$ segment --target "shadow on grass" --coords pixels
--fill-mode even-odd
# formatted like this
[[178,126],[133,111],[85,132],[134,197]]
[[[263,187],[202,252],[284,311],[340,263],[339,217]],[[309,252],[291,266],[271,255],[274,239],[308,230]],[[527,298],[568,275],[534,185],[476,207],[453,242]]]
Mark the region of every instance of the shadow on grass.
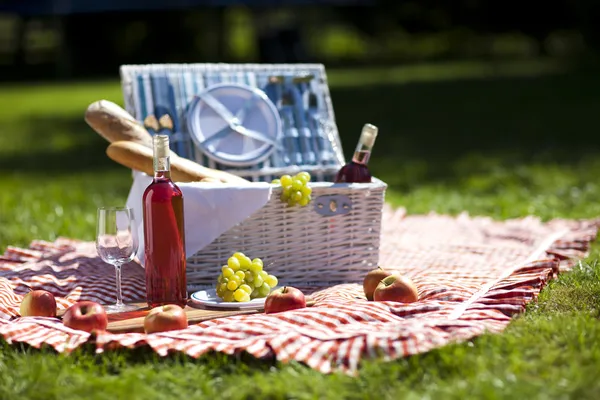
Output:
[[346,157],[350,158],[363,123],[370,122],[380,126],[380,133],[373,153],[372,168],[374,173],[397,189],[406,190],[414,183],[454,181],[465,173],[487,172],[490,168],[500,166],[507,167],[530,163],[574,165],[580,158],[597,154],[600,147],[600,140],[597,133],[600,129],[600,119],[596,117],[600,104],[600,74],[587,72],[537,77],[454,81],[332,89],[332,98]]

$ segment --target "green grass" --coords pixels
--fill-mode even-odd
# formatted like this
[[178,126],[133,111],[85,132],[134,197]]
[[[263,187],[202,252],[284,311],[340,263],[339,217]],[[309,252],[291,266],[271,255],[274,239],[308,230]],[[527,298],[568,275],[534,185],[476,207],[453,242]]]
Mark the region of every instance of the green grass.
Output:
[[[600,106],[600,74],[552,67],[504,66],[469,63],[389,70],[383,79],[381,71],[329,71],[332,97],[346,153],[351,152],[361,125],[368,120],[382,127],[372,162],[373,172],[391,185],[387,201],[407,207],[410,213],[439,212],[453,214],[464,210],[501,219],[534,214],[546,220],[556,217],[589,218],[600,215],[600,165],[596,132],[600,126],[596,111]],[[90,398],[253,398],[257,399],[534,398],[596,398],[600,390],[600,284],[599,247],[595,246],[592,255],[570,274],[563,275],[542,292],[539,302],[532,305],[500,335],[485,335],[467,343],[450,345],[429,353],[388,363],[365,361],[359,376],[322,375],[306,367],[213,354],[196,361],[178,356],[160,359],[147,350],[121,351],[95,356],[87,349],[68,356],[3,344],[0,353],[0,398],[65,399]],[[96,206],[124,203],[130,184],[130,172],[107,159],[103,152],[107,144],[84,124],[82,117],[85,106],[101,97],[122,102],[118,82],[54,85],[11,86],[0,89],[0,251],[11,245],[26,245],[33,239],[51,240],[60,235],[93,240]]]

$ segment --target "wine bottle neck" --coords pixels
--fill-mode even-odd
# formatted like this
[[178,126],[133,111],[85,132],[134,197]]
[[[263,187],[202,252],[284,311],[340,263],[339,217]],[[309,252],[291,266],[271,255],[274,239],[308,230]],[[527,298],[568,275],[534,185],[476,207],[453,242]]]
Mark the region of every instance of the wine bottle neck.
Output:
[[355,152],[352,159],[353,162],[365,165],[367,165],[370,158],[370,156],[371,152],[366,150],[362,150],[360,151],[355,151]]
[[153,161],[154,171],[155,177],[170,177],[170,157],[169,140],[168,136],[164,135],[155,135],[153,139]]
[[155,173],[159,172],[170,171],[170,158],[168,157],[155,157],[154,160],[154,171]]

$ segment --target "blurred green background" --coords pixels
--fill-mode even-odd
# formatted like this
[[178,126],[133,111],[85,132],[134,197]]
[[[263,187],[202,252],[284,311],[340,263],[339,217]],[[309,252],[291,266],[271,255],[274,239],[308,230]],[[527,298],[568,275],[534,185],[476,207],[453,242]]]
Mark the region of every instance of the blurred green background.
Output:
[[512,0],[491,3],[479,0],[398,0],[246,0],[242,1],[224,0],[179,0],[175,2],[152,0],[141,2],[130,0],[106,0],[102,2],[35,0],[28,1],[6,0],[0,3],[0,80],[63,79],[116,76],[119,65],[131,63],[206,62],[321,62],[334,67],[410,64],[454,60],[499,60],[549,57],[580,61],[589,60],[600,48],[600,4],[595,0],[555,0],[542,4]]

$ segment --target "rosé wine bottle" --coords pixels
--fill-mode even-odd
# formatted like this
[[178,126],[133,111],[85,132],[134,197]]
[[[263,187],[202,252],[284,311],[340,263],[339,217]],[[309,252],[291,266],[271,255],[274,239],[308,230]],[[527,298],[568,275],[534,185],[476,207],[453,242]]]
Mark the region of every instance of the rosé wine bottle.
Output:
[[365,124],[363,127],[360,138],[355,150],[352,160],[341,168],[338,172],[335,181],[337,183],[371,183],[371,175],[367,165],[370,158],[371,152],[378,133],[378,129],[376,126],[369,124]]
[[145,256],[146,293],[148,306],[153,307],[168,304],[176,304],[184,308],[187,302],[186,267],[183,198],[182,190],[171,180],[170,172],[169,149],[169,137],[165,135],[155,135],[153,139],[154,155],[154,177],[152,182],[146,189],[143,196],[143,217]]

